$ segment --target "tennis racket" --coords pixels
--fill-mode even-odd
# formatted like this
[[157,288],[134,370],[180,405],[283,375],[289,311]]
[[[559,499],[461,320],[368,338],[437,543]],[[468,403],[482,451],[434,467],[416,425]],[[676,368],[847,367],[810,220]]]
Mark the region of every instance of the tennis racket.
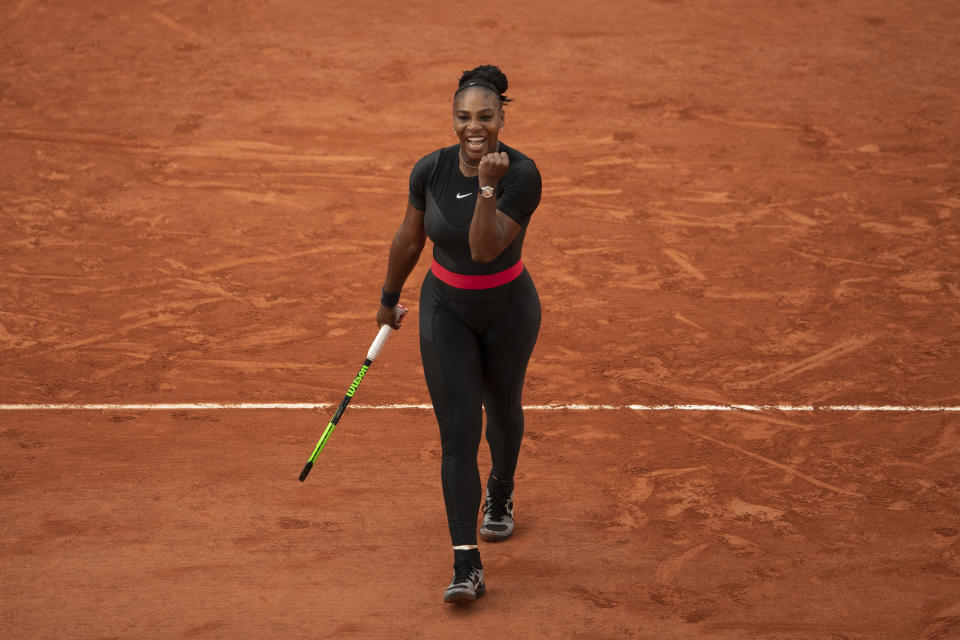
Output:
[[[385,323],[381,327],[369,350],[362,366],[349,387],[344,397],[327,426],[299,476],[299,480],[303,482],[310,472],[317,457],[323,448],[350,402],[369,369],[379,354],[393,329],[390,325]],[[402,319],[408,310],[401,305],[397,305],[396,310],[398,320]]]

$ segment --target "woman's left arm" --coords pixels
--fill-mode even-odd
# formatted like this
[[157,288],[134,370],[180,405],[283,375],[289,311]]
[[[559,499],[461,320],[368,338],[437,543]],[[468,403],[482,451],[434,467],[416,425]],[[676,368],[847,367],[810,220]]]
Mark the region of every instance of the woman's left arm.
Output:
[[[472,261],[483,263],[491,262],[498,257],[515,238],[521,229],[520,225],[508,216],[496,209],[497,203],[496,197],[483,197],[479,193],[469,233],[469,243]],[[494,189],[509,167],[509,159],[505,152],[495,152],[486,155],[481,159],[478,170],[479,188],[488,186]]]

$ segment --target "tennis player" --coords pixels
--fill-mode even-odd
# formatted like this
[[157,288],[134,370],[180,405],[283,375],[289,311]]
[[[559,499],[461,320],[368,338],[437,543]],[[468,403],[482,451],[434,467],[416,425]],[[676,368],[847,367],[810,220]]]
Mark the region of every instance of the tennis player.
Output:
[[541,178],[533,160],[501,142],[508,80],[498,67],[485,64],[462,74],[453,99],[453,128],[459,142],[425,155],[411,170],[407,211],[392,243],[376,322],[400,328],[393,308],[429,237],[433,243],[433,263],[423,282],[420,299],[420,343],[424,372],[440,433],[442,449],[441,482],[454,555],[454,576],[444,595],[445,602],[468,602],[485,594],[484,572],[477,544],[477,520],[482,493],[477,456],[483,428],[481,407],[487,412],[486,435],[493,465],[487,481],[480,537],[491,542],[507,539],[514,530],[513,496],[514,479],[524,427],[521,398],[526,369],[537,338],[541,319],[538,293],[520,257],[527,225],[541,198]]

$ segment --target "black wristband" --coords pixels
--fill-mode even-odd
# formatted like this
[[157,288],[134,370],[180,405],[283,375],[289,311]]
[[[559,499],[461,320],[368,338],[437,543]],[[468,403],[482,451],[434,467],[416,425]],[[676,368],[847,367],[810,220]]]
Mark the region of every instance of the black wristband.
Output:
[[389,307],[393,307],[397,305],[399,301],[400,297],[400,292],[392,293],[388,292],[384,289],[382,289],[381,297],[380,302],[382,306]]

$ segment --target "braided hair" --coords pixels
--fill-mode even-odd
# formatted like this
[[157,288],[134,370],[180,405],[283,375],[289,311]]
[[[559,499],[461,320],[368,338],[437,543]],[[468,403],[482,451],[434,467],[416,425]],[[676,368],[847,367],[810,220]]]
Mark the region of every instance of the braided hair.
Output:
[[486,89],[494,93],[502,105],[512,100],[504,94],[508,87],[508,81],[506,75],[495,65],[482,65],[462,73],[459,80],[459,85],[454,95],[454,99],[465,90],[472,87],[478,87]]

